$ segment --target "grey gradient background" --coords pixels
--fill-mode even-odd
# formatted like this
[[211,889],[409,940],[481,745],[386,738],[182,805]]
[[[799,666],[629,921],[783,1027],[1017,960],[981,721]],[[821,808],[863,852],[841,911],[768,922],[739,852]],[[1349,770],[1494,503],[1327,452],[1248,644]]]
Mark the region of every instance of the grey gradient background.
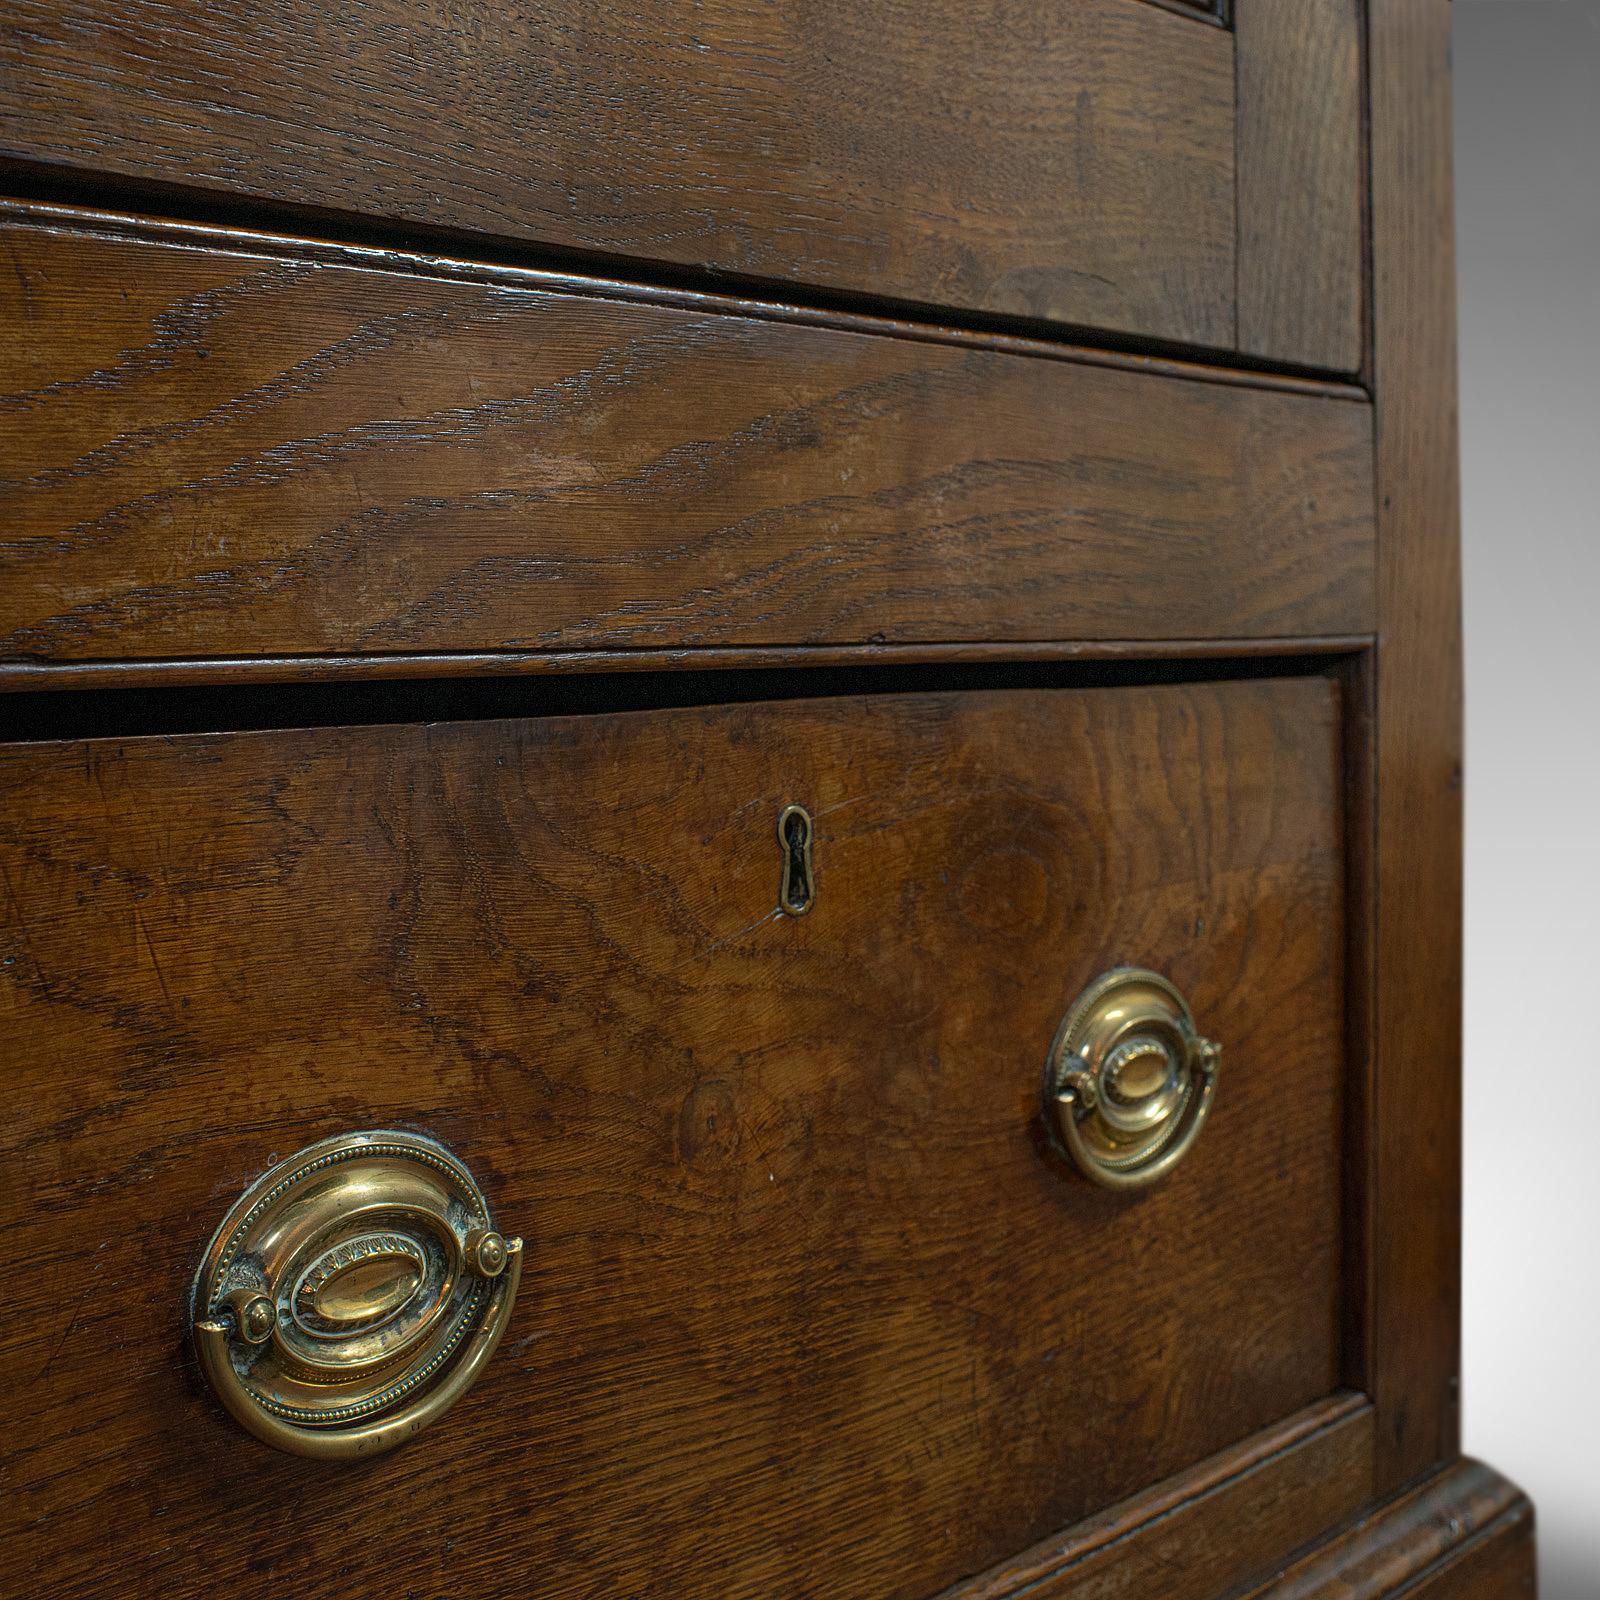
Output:
[[1600,1582],[1600,1041],[1585,1005],[1600,989],[1600,454],[1600,0],[1454,0],[1454,65],[1467,704],[1463,1425],[1464,1446],[1522,1484],[1538,1506],[1542,1600],[1598,1600]]

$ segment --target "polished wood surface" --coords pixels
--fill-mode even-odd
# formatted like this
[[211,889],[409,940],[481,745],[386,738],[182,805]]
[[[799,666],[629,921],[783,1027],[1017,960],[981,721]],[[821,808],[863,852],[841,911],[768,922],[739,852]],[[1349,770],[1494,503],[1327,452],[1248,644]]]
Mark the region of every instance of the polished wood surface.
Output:
[[1409,1600],[1535,1600],[1532,1507],[1517,1487],[1477,1461],[1462,1460],[1390,1501],[1374,1514],[1357,1521],[1247,1595],[1244,1600],[1377,1600],[1403,1595]]
[[[339,1573],[405,1572],[419,1593],[498,1593],[513,1570],[551,1596],[671,1591],[675,1596],[926,1595],[1314,1403],[1338,1384],[1343,925],[1339,690],[1314,676],[1161,687],[874,696],[637,714],[47,743],[0,751],[1,973],[11,1114],[0,1140],[10,1273],[0,1339],[0,1415],[10,1454],[0,1586],[93,1596],[115,1581],[191,1596],[263,1582],[308,1593]],[[218,1413],[183,1354],[183,1295],[206,1236],[246,1182],[275,1158],[333,1130],[386,1124],[428,1130],[465,1157],[528,1254],[514,1321],[487,1377],[419,1446],[343,1472],[265,1452]],[[1162,1187],[1136,1198],[1092,1189],[1046,1147],[1039,1119],[1040,1069],[1060,1014],[1102,968],[1157,960],[1227,1050],[1216,1107],[1197,1147]],[[803,920],[777,915],[776,812],[792,800],[816,816],[817,903]]]
[[1535,1544],[1535,1519],[1532,1507],[1525,1500],[1519,1510],[1493,1529],[1485,1538],[1452,1562],[1432,1572],[1413,1589],[1406,1592],[1408,1600],[1538,1600],[1538,1574]]
[[1376,1031],[1369,1122],[1370,1349],[1366,1381],[1379,1407],[1380,1487],[1391,1490],[1457,1455],[1459,1395],[1462,753],[1460,572],[1448,5],[1436,0],[1384,0],[1371,14],[1374,279],[1373,377],[1377,396],[1380,634],[1375,655],[1375,916],[1371,935]]
[[19,335],[0,348],[0,656],[23,661],[1076,639],[1199,639],[1366,633],[1374,621],[1370,406],[1320,393],[1215,383],[990,350],[548,291],[513,274],[485,284],[415,260],[388,272],[254,241],[203,250],[18,223],[0,230],[13,270],[0,276],[0,315]]
[[1373,1425],[1370,1402],[1349,1394],[1328,1399],[1202,1464],[1046,1541],[981,1576],[948,1590],[941,1600],[1144,1600],[1213,1600],[1272,1567],[1287,1552],[1311,1543],[1355,1514],[1371,1498]]
[[13,0],[0,42],[0,152],[34,163],[673,265],[949,306],[1061,320],[1222,347],[1234,339],[1234,52],[1230,33],[1136,0],[1075,0],[1066,8],[943,0],[821,0],[803,7],[715,4],[687,12],[665,0],[594,9],[566,0],[515,7],[479,0],[439,7],[384,0],[332,11],[318,0],[174,7],[159,0]]
[[1518,1488],[1478,1462],[1463,1460],[1382,1504],[1357,1513],[1371,1498],[1374,1436],[1371,1404],[1348,1397],[1329,1400],[1219,1456],[946,1594],[940,1600],[1212,1600],[1224,1594],[1243,1600],[1515,1600],[1536,1600],[1533,1509]]
[[[3,1031],[0,1593],[294,1594],[944,1600],[1533,1600],[1533,1512],[1515,1487],[1459,1455],[1460,667],[1446,0],[1075,0],[1070,4],[573,5],[15,0],[0,38],[0,691],[0,810],[0,1021]],[[351,1469],[273,1455],[228,1422],[199,1379],[186,1341],[185,1288],[214,1222],[254,1175],[322,1134],[387,1123],[435,1133],[467,1159],[528,1254],[513,1326],[477,1389],[418,1442]],[[1166,971],[1225,1049],[1215,1114],[1171,1181],[1136,1199],[1093,1190],[1049,1147],[1039,1079],[1056,1021],[1088,979],[1124,960]],[[815,813],[819,900],[803,919],[780,915],[776,814],[791,800]]]
[[1364,353],[1363,272],[1364,149],[1362,135],[1362,21],[1360,0],[1237,0],[1235,21],[1238,38],[1238,138],[1237,171],[1239,232],[1238,347],[1241,351],[1348,373],[1361,368]]

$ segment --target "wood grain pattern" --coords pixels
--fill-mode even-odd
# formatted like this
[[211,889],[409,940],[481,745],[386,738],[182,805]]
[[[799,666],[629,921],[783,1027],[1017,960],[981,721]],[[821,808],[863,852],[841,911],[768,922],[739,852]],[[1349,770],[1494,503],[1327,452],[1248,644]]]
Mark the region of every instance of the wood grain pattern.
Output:
[[1370,1404],[1351,1395],[1324,1401],[1209,1462],[1043,1543],[979,1578],[947,1591],[942,1600],[1146,1600],[1214,1600],[1357,1513],[1371,1496],[1373,1432]]
[[1247,1600],[1379,1600],[1404,1594],[1407,1600],[1534,1600],[1533,1515],[1529,1502],[1514,1485],[1477,1461],[1462,1460],[1352,1525],[1248,1595]]
[[241,220],[235,207],[226,223],[108,208],[65,199],[0,195],[0,220],[63,227],[78,233],[203,249],[251,250],[338,265],[439,276],[515,289],[530,287],[767,320],[1062,360],[1151,375],[1364,401],[1370,397],[1363,384],[1347,379],[1220,361],[1213,352],[1157,354],[1116,343],[1067,338],[1061,329],[1024,331],[992,321],[962,319],[948,312],[932,317],[885,306],[818,304],[798,294],[759,295],[730,284],[651,281],[639,276],[606,276],[571,265],[533,264],[479,242],[474,252],[374,239],[369,228],[357,239],[331,219],[299,218],[293,228],[253,225]]
[[1448,3],[1443,0],[1376,0],[1371,9],[1374,290],[1381,630],[1376,655],[1376,914],[1374,943],[1376,1055],[1369,1144],[1372,1263],[1369,1388],[1379,1407],[1381,1488],[1392,1490],[1458,1453],[1459,1394],[1462,745],[1459,518]]
[[1182,381],[1102,367],[421,274],[359,270],[287,253],[200,251],[17,225],[0,230],[13,270],[0,275],[0,317],[19,332],[0,354],[0,656],[42,660],[986,640],[1248,637],[1368,632],[1373,615],[1370,409],[1321,395]]
[[[329,1574],[403,1573],[414,1593],[755,1597],[926,1595],[1195,1462],[1330,1393],[1338,1375],[1343,952],[1338,690],[1326,678],[1146,688],[872,697],[626,715],[9,746],[0,753],[0,996],[10,1113],[0,1137],[9,1279],[0,1336],[0,1416],[10,1459],[0,1514],[0,1587],[87,1597],[113,1583],[184,1597],[262,1585],[315,1593]],[[521,1301],[490,1374],[421,1444],[348,1472],[267,1454],[224,1420],[193,1377],[181,1340],[185,1284],[216,1217],[267,1162],[333,1130],[419,1126],[458,1149],[529,1249]],[[1087,979],[1122,960],[1158,960],[1229,1052],[1215,1110],[1197,1148],[1165,1185],[1139,1198],[1092,1189],[1048,1151],[1038,1124],[1039,1071],[1059,1016]],[[805,919],[777,916],[776,810],[798,798],[817,816],[818,900]]]
[[13,0],[0,39],[0,154],[35,163],[739,275],[1228,346],[1234,337],[1233,37],[1135,0],[1075,0],[1068,8],[954,0],[814,0],[803,7],[716,3],[687,13],[667,0],[597,10],[566,0],[507,7],[492,0],[459,0],[449,7],[381,0],[331,10],[319,0],[173,6],[160,0]]
[[1238,43],[1238,348],[1245,353],[1351,374],[1361,368],[1365,344],[1363,273],[1362,21],[1360,0],[1236,0],[1234,22]]

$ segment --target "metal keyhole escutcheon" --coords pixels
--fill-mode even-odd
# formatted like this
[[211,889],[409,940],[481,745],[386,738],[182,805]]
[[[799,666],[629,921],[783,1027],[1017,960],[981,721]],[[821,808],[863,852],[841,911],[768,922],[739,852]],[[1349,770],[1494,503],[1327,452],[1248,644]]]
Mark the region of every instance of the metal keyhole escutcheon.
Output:
[[809,812],[797,803],[783,807],[778,817],[777,834],[782,856],[782,870],[779,898],[779,909],[791,916],[804,915],[810,910],[815,898],[815,885],[812,861],[813,823]]

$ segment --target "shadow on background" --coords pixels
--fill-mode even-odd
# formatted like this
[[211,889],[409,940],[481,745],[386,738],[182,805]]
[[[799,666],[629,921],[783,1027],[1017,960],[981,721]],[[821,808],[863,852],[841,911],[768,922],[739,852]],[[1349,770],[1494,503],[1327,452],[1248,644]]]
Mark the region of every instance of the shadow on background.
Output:
[[1600,1339],[1600,1034],[1587,1019],[1600,967],[1600,0],[1455,0],[1455,86],[1467,700],[1466,1031],[1463,1390],[1465,1447],[1521,1483],[1538,1505],[1542,1600],[1600,1598],[1600,1381],[1594,1370]]

